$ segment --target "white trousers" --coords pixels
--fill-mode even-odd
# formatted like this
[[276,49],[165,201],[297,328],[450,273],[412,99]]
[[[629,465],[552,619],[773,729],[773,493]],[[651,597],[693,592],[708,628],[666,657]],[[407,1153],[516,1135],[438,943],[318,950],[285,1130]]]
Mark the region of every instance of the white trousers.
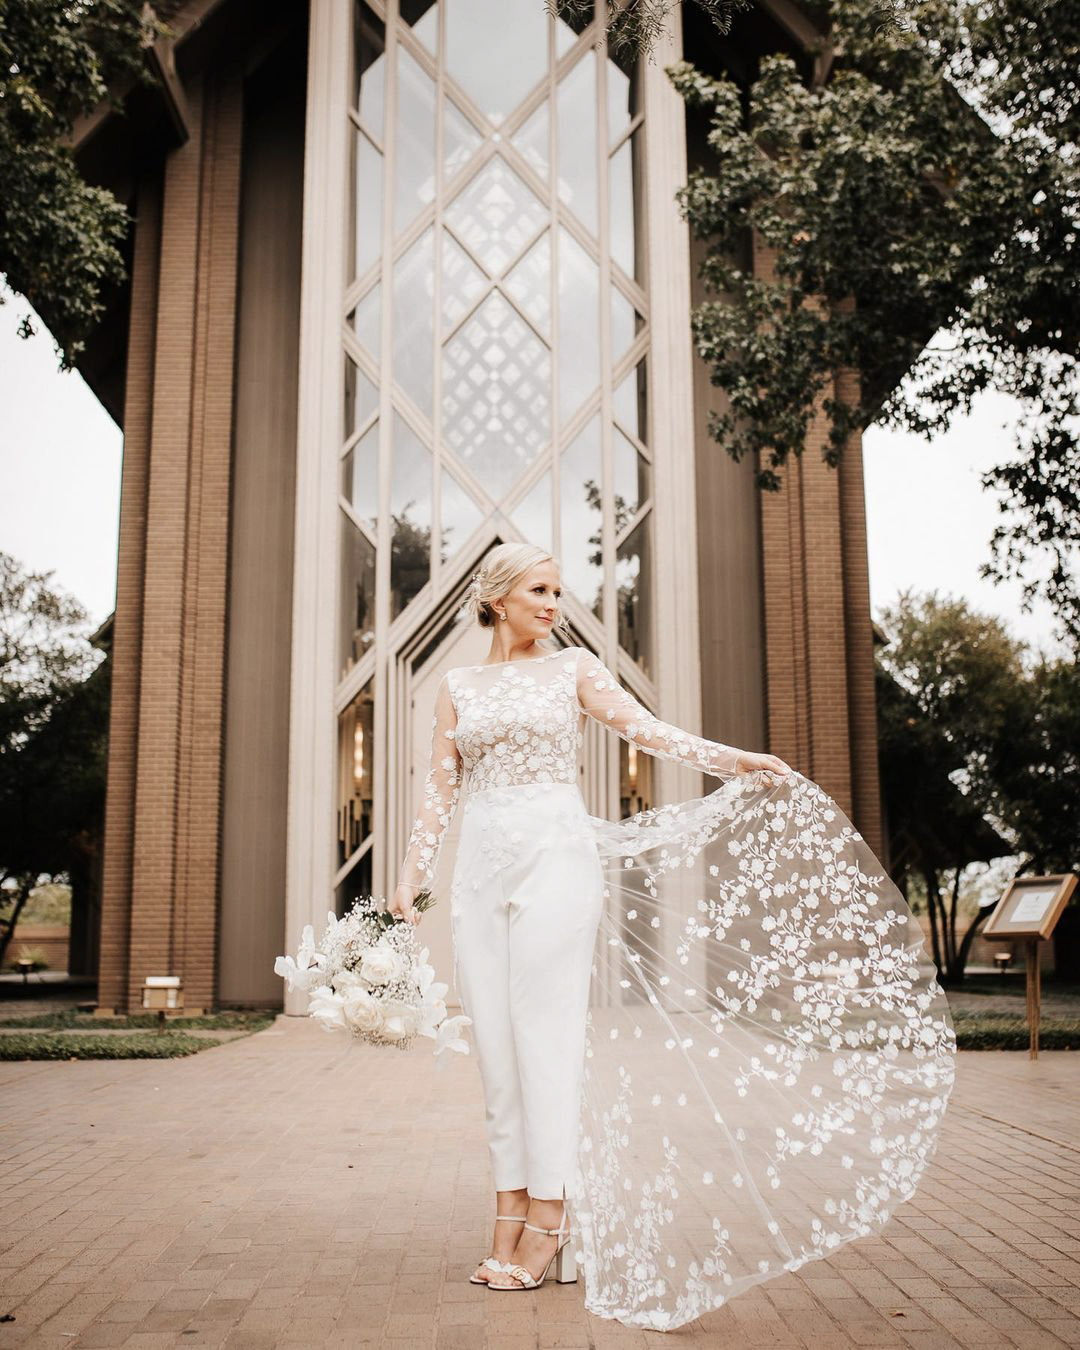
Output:
[[571,1193],[579,1139],[587,1009],[595,940],[603,902],[603,874],[582,795],[576,784],[547,783],[474,790],[466,798],[451,895],[451,916],[457,988],[471,1027],[485,1099],[487,1135],[495,1190],[527,1189],[536,1198],[559,1199]]

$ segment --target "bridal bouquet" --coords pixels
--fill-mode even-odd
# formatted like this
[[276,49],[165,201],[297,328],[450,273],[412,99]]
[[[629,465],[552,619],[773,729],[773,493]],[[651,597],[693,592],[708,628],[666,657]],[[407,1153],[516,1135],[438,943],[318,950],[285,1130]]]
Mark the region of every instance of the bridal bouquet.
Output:
[[[300,989],[309,994],[309,1014],[329,1030],[341,1029],[368,1043],[408,1048],[419,1034],[434,1039],[437,1058],[445,1049],[468,1054],[468,1044],[459,1032],[472,1021],[467,1015],[448,1016],[444,999],[448,985],[435,981],[427,947],[420,948],[414,925],[394,917],[371,896],[361,896],[340,920],[330,911],[326,930],[316,946],[312,924],[304,927],[297,956],[278,956],[273,970],[287,982],[290,991]],[[434,903],[429,891],[418,895],[415,908],[422,911]]]

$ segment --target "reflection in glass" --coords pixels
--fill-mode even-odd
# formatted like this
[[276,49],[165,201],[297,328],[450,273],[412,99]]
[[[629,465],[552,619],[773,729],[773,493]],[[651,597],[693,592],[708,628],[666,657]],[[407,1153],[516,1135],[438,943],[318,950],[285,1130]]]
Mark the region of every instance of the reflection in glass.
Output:
[[558,296],[559,304],[559,421],[564,422],[599,384],[599,290],[597,265],[564,228],[560,228]]
[[616,531],[620,531],[649,497],[649,464],[645,458],[615,426],[613,430],[613,463]]
[[559,87],[557,107],[558,125],[558,194],[595,237],[597,230],[596,52],[591,47],[563,79]]
[[382,140],[384,123],[385,77],[385,31],[383,23],[367,4],[357,4],[355,12],[352,106],[358,109],[361,120],[377,139]]
[[545,337],[550,338],[550,235],[546,230],[506,277],[504,288]]
[[457,552],[484,520],[484,514],[473,499],[464,489],[450,471],[444,467],[441,471],[441,512],[442,532],[440,552],[441,561],[445,562]]
[[362,132],[354,130],[352,173],[353,184],[354,228],[352,235],[352,260],[351,273],[354,278],[363,275],[379,258],[381,250],[382,196],[383,191],[382,168],[382,156]]
[[371,526],[373,532],[377,526],[378,508],[378,439],[379,427],[376,421],[343,458],[341,492],[358,518]]
[[432,456],[429,450],[395,409],[393,422],[391,493],[391,620],[403,610],[428,580],[430,569],[430,547],[432,516]]
[[373,680],[368,680],[338,718],[338,840],[337,867],[343,866],[372,832],[374,790],[373,775],[375,764],[373,726],[374,718]]
[[548,440],[550,361],[547,349],[500,293],[493,291],[444,348],[442,421],[444,441],[470,468],[493,496],[500,497],[535,459]]
[[615,573],[619,643],[648,675],[650,668],[652,615],[651,552],[651,526],[652,512],[648,512],[618,548]]
[[485,289],[488,283],[483,274],[448,232],[444,230],[442,256],[442,290],[443,330],[448,331],[470,309],[474,301]]
[[446,11],[446,50],[447,70],[495,126],[499,125],[545,74],[547,67],[547,33],[548,19],[543,6],[534,0],[500,0],[496,17],[489,0],[454,0]]
[[624,819],[633,814],[651,809],[654,804],[653,791],[653,756],[639,750],[637,746],[620,738],[620,818]]
[[548,215],[543,206],[523,181],[500,156],[494,155],[461,192],[446,211],[446,221],[478,260],[493,275],[499,274],[536,232]]
[[379,398],[377,389],[349,356],[345,356],[343,440],[346,440],[358,430],[378,408]]
[[420,40],[430,54],[435,55],[437,51],[438,27],[438,7],[434,0],[399,0],[399,11],[402,19],[409,25],[413,32]]
[[394,378],[426,415],[430,416],[432,409],[432,363],[434,278],[433,273],[433,233],[430,226],[395,264],[393,278],[393,346]]
[[351,908],[355,900],[361,896],[372,894],[372,876],[373,852],[370,846],[357,861],[355,865],[335,889],[335,914],[339,919]]
[[512,143],[541,177],[547,179],[549,164],[548,114],[548,104],[545,99],[530,115],[512,138]]
[[603,573],[601,543],[602,517],[602,455],[599,415],[595,415],[562,454],[560,468],[561,548],[562,580],[598,618],[602,618],[602,591]]
[[396,128],[394,228],[399,233],[419,211],[433,200],[435,191],[435,86],[430,78],[403,46],[399,46],[398,114]]
[[640,280],[641,265],[637,243],[639,222],[634,187],[634,176],[637,165],[636,157],[639,152],[640,132],[635,132],[609,160],[609,219],[611,256],[627,276]]
[[359,341],[377,361],[379,357],[380,347],[381,315],[380,290],[377,282],[359,301],[348,319]]
[[339,510],[340,554],[340,598],[338,648],[338,679],[343,678],[362,656],[374,639],[375,609],[375,548],[344,511]]
[[547,470],[511,513],[512,521],[522,533],[526,541],[551,552],[553,548],[551,491],[551,471]]
[[481,144],[482,138],[471,123],[449,99],[444,99],[444,122],[443,133],[444,155],[444,173],[447,180],[457,173]]
[[613,391],[613,405],[615,417],[624,430],[635,436],[643,444],[648,445],[646,383],[646,363],[644,359],[627,373]]

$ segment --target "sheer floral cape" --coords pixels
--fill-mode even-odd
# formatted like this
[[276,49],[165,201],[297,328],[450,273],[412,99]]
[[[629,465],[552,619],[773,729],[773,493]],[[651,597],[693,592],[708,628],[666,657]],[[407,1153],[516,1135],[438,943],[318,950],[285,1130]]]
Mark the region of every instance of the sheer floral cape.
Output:
[[946,1001],[913,914],[865,841],[832,798],[805,776],[756,772],[731,778],[705,797],[644,812],[619,822],[588,816],[605,872],[605,907],[597,937],[589,1013],[578,1174],[570,1203],[586,1275],[586,1310],[633,1325],[668,1330],[720,1305],[745,1289],[882,1228],[899,1203],[910,1197],[930,1160],[954,1077],[955,1036]]

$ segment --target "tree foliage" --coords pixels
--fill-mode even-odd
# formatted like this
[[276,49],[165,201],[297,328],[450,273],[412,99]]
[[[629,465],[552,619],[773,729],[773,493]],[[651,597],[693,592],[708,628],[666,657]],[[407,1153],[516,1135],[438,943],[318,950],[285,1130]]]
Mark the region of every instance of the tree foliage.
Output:
[[[998,490],[1002,514],[982,575],[1022,579],[1025,605],[1044,594],[1058,615],[1062,636],[1080,646],[1080,581],[1075,566],[1080,534],[1077,359],[1080,340],[1077,143],[1080,8],[1018,0],[929,0],[885,6],[878,0],[834,0],[817,6],[833,57],[827,80],[816,80],[826,63],[799,62],[783,53],[765,57],[749,89],[678,62],[667,71],[686,103],[703,108],[709,120],[710,164],[692,173],[678,197],[690,228],[709,244],[702,272],[710,297],[692,313],[695,343],[730,406],[710,419],[710,433],[736,460],[751,456],[761,488],[778,489],[781,466],[804,449],[811,420],[820,409],[828,425],[827,461],[835,466],[851,433],[876,421],[934,438],[985,389],[1003,390],[1021,405],[1013,459],[984,476],[984,486]],[[747,241],[766,265],[747,266]],[[857,373],[838,396],[835,375]]]
[[985,910],[961,934],[959,927],[962,873],[968,864],[1007,855],[1017,859],[1016,873],[1073,871],[1080,867],[1080,677],[1075,659],[1032,656],[1024,644],[1011,638],[998,619],[975,613],[963,601],[905,592],[878,616],[891,641],[877,652],[878,719],[882,789],[888,815],[894,875],[905,890],[908,877],[918,877],[927,897],[935,956],[946,978],[959,979]]
[[[0,269],[11,287],[28,300],[52,334],[64,368],[73,366],[103,310],[103,290],[125,278],[122,246],[129,224],[126,208],[107,190],[87,183],[79,172],[68,140],[77,118],[99,106],[114,82],[143,74],[142,47],[165,30],[140,0],[6,0],[0,6],[0,239]],[[21,315],[20,334],[29,337],[34,330],[30,312]]]
[[31,891],[42,877],[55,877],[85,870],[86,859],[99,848],[101,816],[104,802],[108,706],[108,666],[85,639],[86,613],[76,601],[52,588],[51,575],[24,571],[12,556],[0,553],[0,886],[0,962]]

